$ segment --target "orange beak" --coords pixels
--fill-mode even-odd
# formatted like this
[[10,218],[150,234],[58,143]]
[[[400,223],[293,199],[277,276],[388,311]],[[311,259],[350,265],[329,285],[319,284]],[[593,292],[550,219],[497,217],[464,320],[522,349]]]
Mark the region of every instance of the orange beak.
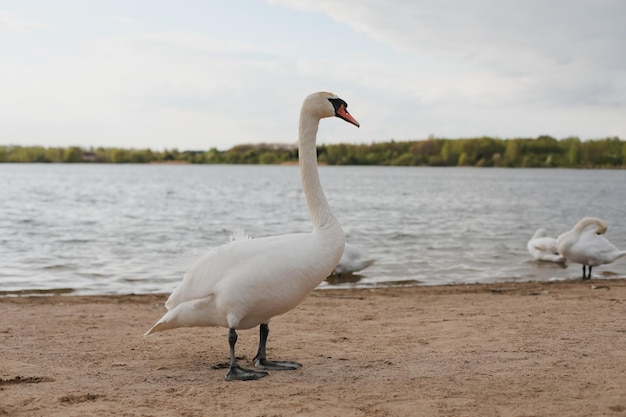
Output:
[[346,108],[344,104],[341,104],[337,110],[336,111],[336,115],[346,121],[358,127],[360,127],[360,125],[349,113]]

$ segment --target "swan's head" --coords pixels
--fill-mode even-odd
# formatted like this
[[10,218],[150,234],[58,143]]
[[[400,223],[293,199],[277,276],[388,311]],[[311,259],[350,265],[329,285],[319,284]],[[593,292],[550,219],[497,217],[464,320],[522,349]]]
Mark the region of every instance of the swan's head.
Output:
[[302,111],[313,115],[319,118],[319,119],[329,117],[338,117],[358,127],[361,125],[351,116],[347,110],[347,103],[333,93],[325,92],[318,92],[307,96],[302,106]]

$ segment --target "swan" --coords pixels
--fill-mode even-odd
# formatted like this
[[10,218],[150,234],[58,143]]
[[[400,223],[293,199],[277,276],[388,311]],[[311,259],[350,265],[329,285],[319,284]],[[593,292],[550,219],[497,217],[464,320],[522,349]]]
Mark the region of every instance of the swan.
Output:
[[347,103],[334,94],[326,92],[317,92],[306,97],[301,108],[299,126],[299,164],[302,184],[313,226],[313,232],[283,235],[254,239],[237,239],[211,250],[199,259],[190,269],[165,303],[167,311],[159,321],[145,333],[145,337],[155,332],[181,327],[208,326],[221,326],[229,329],[230,362],[226,380],[254,380],[267,376],[267,372],[241,368],[238,364],[235,349],[238,336],[236,331],[248,329],[259,326],[260,336],[257,354],[254,358],[256,368],[268,370],[290,370],[302,367],[298,362],[270,361],[266,359],[266,346],[270,319],[294,308],[330,274],[339,261],[344,249],[345,239],[342,227],[332,212],[321,187],[317,166],[316,139],[319,123],[322,118],[336,116],[358,127],[359,123],[347,112]]
[[252,239],[252,236],[248,235],[245,231],[244,229],[237,229],[232,231],[231,235],[229,237],[229,241],[232,242],[237,240],[241,240]]
[[559,263],[563,263],[567,260],[563,256],[559,254],[556,248],[556,239],[552,237],[549,237],[545,229],[539,228],[534,234],[527,244],[527,248],[534,260]]
[[353,273],[364,269],[370,266],[374,263],[374,259],[368,257],[366,253],[358,247],[346,242],[344,251],[338,265],[334,268],[333,274],[340,275],[346,273]]
[[[582,219],[569,231],[562,234],[557,238],[556,245],[559,253],[572,262],[583,264],[583,280],[591,278],[592,267],[613,262],[622,257],[626,256],[626,251],[621,251],[612,244],[603,235],[607,229],[606,225],[601,219],[590,217]],[[590,267],[586,275],[586,266]],[[593,225],[595,228],[588,228]]]

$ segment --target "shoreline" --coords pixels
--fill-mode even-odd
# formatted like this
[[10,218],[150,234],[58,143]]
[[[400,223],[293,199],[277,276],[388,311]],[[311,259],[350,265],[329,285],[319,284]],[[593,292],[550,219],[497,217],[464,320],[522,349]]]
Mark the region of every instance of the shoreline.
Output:
[[[368,289],[326,289],[314,291],[299,307],[270,321],[268,358],[300,361],[305,366],[297,371],[272,372],[260,381],[225,382],[225,369],[215,370],[212,366],[229,358],[226,328],[193,328],[170,330],[143,339],[142,335],[164,312],[165,294],[129,295],[61,295],[0,297],[0,415],[22,416],[43,415],[116,415],[139,416],[201,415],[278,416],[303,415],[324,416],[476,416],[586,416],[591,415],[626,416],[626,279],[395,287]],[[258,330],[239,331],[238,354],[244,356],[240,365],[250,367],[258,341]]]
[[[391,281],[376,283],[358,284],[358,279],[352,280],[353,275],[348,275],[338,278],[330,275],[325,281],[328,286],[314,288],[313,292],[322,291],[365,291],[393,289],[422,288],[437,288],[456,287],[460,288],[476,286],[487,288],[495,286],[529,286],[533,284],[544,284],[548,285],[582,281],[578,278],[565,277],[561,279],[545,280],[539,280],[480,282],[472,282],[464,283],[460,282],[437,284],[423,284],[415,280],[397,281]],[[133,292],[123,293],[82,293],[83,289],[67,287],[36,289],[0,290],[0,301],[4,298],[27,297],[51,297],[55,296],[74,297],[98,297],[157,296],[167,298],[171,292],[137,293]],[[595,277],[589,282],[602,283],[617,282],[626,278],[609,275],[605,277]]]

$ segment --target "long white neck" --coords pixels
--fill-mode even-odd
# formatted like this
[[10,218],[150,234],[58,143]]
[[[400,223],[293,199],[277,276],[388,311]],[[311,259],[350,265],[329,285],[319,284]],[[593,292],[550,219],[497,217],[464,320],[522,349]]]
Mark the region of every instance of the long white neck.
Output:
[[596,226],[596,233],[601,234],[607,231],[607,226],[598,218],[589,217],[581,220],[575,225],[574,230],[579,234],[587,227],[592,224]]
[[319,119],[309,114],[303,109],[300,115],[299,134],[299,162],[302,185],[311,217],[314,231],[321,230],[331,230],[335,233],[339,232],[343,235],[341,226],[336,218],[333,214],[327,201],[320,182],[317,163],[316,139],[319,123]]

